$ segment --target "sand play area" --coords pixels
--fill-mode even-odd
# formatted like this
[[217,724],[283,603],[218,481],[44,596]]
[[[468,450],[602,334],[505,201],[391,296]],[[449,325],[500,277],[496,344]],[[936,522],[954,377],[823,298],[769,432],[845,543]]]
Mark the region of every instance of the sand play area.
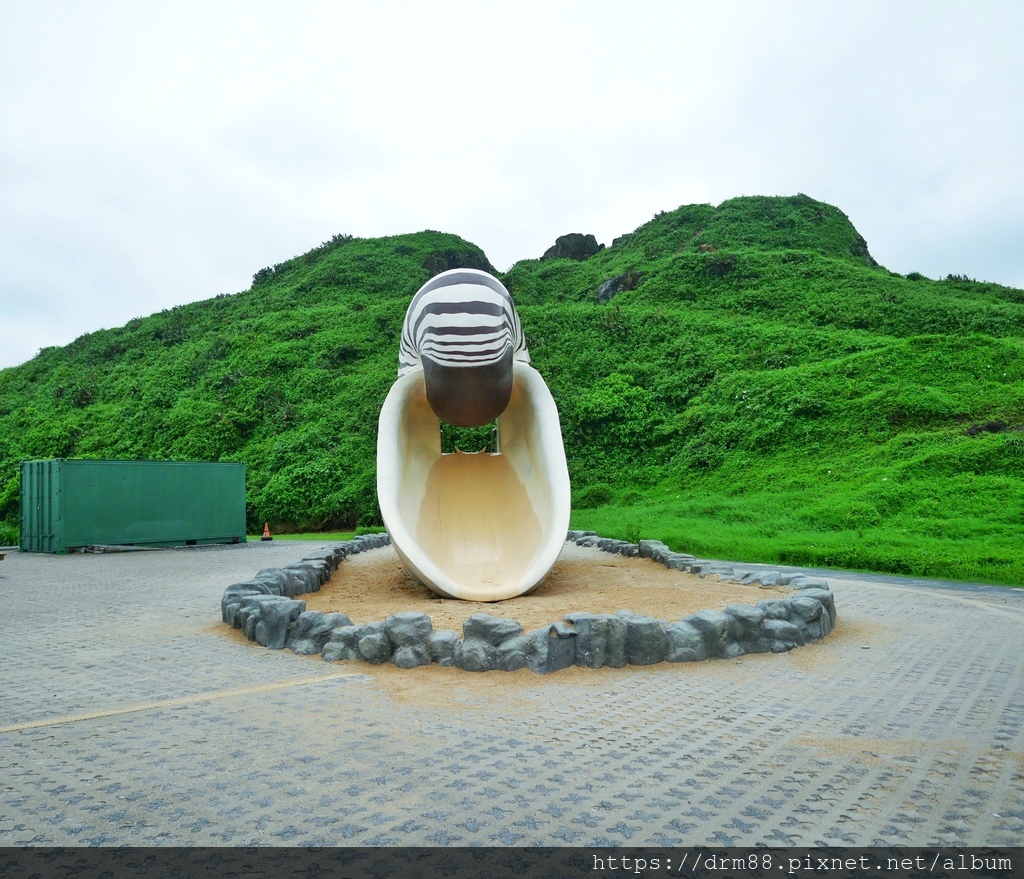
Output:
[[380,620],[404,610],[430,614],[435,629],[449,629],[461,632],[462,624],[472,614],[481,613],[518,620],[527,632],[556,621],[571,612],[612,613],[625,609],[671,622],[705,609],[722,609],[733,603],[752,604],[759,600],[789,594],[786,588],[739,584],[668,569],[650,559],[629,558],[567,543],[550,573],[530,595],[488,603],[441,598],[415,580],[390,546],[355,555],[345,560],[329,582],[318,592],[301,596],[310,610],[345,613],[358,625]]

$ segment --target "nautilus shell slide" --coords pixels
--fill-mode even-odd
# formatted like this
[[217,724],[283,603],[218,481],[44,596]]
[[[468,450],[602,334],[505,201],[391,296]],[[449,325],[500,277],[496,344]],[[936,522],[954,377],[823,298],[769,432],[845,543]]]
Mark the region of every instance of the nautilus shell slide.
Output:
[[441,453],[439,422],[427,402],[422,371],[412,372],[395,383],[384,404],[379,422],[377,482],[380,508],[392,545],[414,576],[440,596],[478,601],[497,601],[530,593],[548,573],[564,546],[570,513],[570,487],[557,410],[541,375],[528,364],[516,363],[511,401],[498,420],[498,454]]
[[[502,403],[509,398],[497,419],[497,453],[441,453],[439,409],[445,410],[444,398],[458,395],[463,377],[478,367],[473,363],[451,367],[455,378],[449,383],[437,380],[437,362],[430,357],[430,342],[416,337],[415,329],[424,322],[415,307],[423,302],[414,298],[403,333],[403,346],[408,342],[424,363],[406,364],[404,374],[393,384],[380,413],[377,451],[377,485],[380,510],[394,549],[415,578],[443,597],[490,602],[508,599],[532,592],[549,572],[564,546],[570,515],[570,487],[557,407],[543,378],[524,358],[513,359],[510,344],[496,368],[493,362],[479,367],[483,375],[494,376],[495,369],[510,374],[494,383]],[[452,303],[472,297],[482,284],[509,296],[497,280],[480,272],[444,273],[421,290],[430,287],[436,297],[439,285],[445,320],[435,322],[434,335],[462,326],[462,339],[470,335],[466,328],[450,315],[456,310]],[[475,379],[465,379],[478,392],[480,383]]]

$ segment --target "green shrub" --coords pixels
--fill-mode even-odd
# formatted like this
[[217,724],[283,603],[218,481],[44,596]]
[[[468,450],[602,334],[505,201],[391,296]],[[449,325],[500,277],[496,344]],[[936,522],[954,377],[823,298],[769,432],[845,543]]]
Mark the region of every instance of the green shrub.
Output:
[[612,501],[614,496],[614,489],[606,483],[595,483],[573,492],[573,507],[584,509],[606,505]]

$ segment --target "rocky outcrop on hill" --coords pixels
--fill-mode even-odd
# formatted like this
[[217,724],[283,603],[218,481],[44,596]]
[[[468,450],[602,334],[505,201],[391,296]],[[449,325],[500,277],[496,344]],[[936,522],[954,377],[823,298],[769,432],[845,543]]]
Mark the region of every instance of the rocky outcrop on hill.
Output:
[[557,238],[555,244],[546,251],[540,259],[544,260],[557,259],[571,259],[577,261],[583,261],[603,250],[605,245],[600,245],[593,234],[571,233]]
[[423,267],[429,271],[432,277],[448,270],[460,268],[467,268],[485,271],[491,274],[495,274],[496,270],[482,252],[471,250],[440,250],[430,253],[424,260]]
[[631,271],[602,282],[597,291],[597,304],[605,304],[619,293],[635,289],[642,278],[642,273],[637,271]]

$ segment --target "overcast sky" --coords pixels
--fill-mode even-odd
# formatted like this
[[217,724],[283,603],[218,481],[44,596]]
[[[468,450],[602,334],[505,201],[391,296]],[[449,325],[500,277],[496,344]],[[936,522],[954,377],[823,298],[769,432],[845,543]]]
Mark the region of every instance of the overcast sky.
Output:
[[894,271],[940,277],[952,272],[1024,288],[1024,4],[1017,2],[648,2],[514,3],[264,2],[0,2],[0,368],[26,361],[40,349],[176,305],[248,288],[255,271],[308,250],[338,232],[367,237],[434,229],[456,233],[481,246],[498,269],[539,254],[566,232],[594,233],[604,243],[681,204],[721,201],[740,195],[807,195],[840,207],[866,239],[874,258]]

